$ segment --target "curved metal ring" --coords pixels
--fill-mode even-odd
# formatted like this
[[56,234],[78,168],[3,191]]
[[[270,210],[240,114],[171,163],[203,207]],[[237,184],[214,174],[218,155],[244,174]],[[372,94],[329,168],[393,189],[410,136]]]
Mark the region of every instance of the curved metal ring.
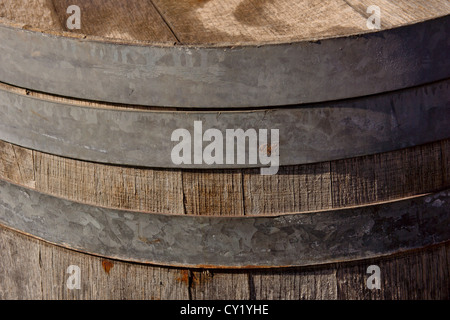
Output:
[[221,217],[175,216],[124,211],[95,207],[60,199],[17,186],[0,180],[0,224],[29,234],[54,244],[88,253],[116,259],[172,266],[224,268],[303,266],[376,257],[450,240],[450,189],[436,194],[407,199],[400,201],[365,207],[272,217]]
[[335,100],[363,96],[425,84],[450,77],[450,15],[407,26],[354,36],[276,45],[246,46],[229,48],[176,46],[172,47],[110,43],[45,34],[7,26],[0,26],[0,81],[21,87],[53,94],[83,99],[149,106],[203,108],[231,108],[291,105]]
[[[169,168],[231,168],[264,167],[259,158],[256,164],[251,164],[249,160],[250,146],[246,143],[246,163],[228,162],[210,164],[194,162],[194,121],[201,121],[203,132],[211,128],[218,129],[222,134],[224,158],[226,154],[226,129],[254,129],[256,134],[263,129],[268,129],[266,136],[271,136],[271,129],[279,129],[278,166],[284,166],[327,161],[385,152],[435,141],[450,137],[450,79],[424,86],[373,96],[336,102],[270,110],[213,112],[193,111],[189,112],[173,111],[156,111],[85,106],[74,100],[63,99],[37,98],[8,86],[0,86],[0,139],[24,147],[69,158],[113,164]],[[172,132],[181,128],[188,130],[191,136],[191,163],[175,164],[172,158],[172,151],[179,141],[171,141]],[[204,149],[211,143],[200,141]]]

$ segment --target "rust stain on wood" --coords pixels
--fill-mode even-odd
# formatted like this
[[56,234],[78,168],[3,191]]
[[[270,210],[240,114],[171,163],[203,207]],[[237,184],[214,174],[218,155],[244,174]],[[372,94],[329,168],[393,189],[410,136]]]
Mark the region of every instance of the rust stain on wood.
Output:
[[189,270],[181,270],[180,273],[180,275],[176,280],[186,285],[187,286],[189,286],[189,274],[190,274]]
[[102,262],[102,266],[104,270],[108,275],[110,271],[113,268],[114,264],[112,261],[108,260],[103,260]]
[[199,284],[200,282],[200,278],[196,276],[194,272],[192,272],[189,270],[180,270],[180,276],[176,278],[177,281],[182,283],[188,287],[192,288]]

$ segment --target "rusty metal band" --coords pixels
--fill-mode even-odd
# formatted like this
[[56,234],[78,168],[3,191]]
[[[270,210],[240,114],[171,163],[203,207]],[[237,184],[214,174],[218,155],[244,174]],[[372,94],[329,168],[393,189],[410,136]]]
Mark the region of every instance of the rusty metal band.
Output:
[[376,257],[450,240],[450,189],[439,193],[371,206],[301,214],[282,215],[275,217],[211,217],[153,214],[100,208],[65,200],[20,187],[0,180],[0,223],[4,225],[57,245],[100,256],[129,261],[171,266],[226,268],[303,266]]
[[[75,100],[62,101],[54,99],[37,98],[13,90],[8,86],[0,86],[0,139],[24,147],[61,156],[94,162],[137,166],[171,168],[230,168],[263,167],[259,160],[257,164],[244,163],[220,164],[190,163],[174,164],[170,154],[179,141],[171,141],[172,131],[185,127],[192,135],[191,146],[194,139],[194,121],[202,121],[203,132],[210,128],[218,129],[226,139],[225,129],[253,129],[257,132],[261,129],[267,129],[270,137],[270,129],[279,129],[279,166],[320,162],[386,152],[448,138],[450,137],[450,79],[432,84],[379,95],[335,102],[269,110],[213,112],[195,111],[188,112],[174,111],[152,111],[136,109],[119,109],[94,107],[77,104]],[[247,160],[250,149],[247,144],[245,151]],[[210,144],[203,141],[203,148]]]
[[0,25],[0,81],[17,86],[58,95],[91,100],[150,106],[193,108],[233,108],[290,105],[328,101],[370,95],[429,83],[450,77],[450,15],[407,26],[353,36],[275,45],[225,47],[202,47],[141,45],[106,42],[46,34],[4,25]]

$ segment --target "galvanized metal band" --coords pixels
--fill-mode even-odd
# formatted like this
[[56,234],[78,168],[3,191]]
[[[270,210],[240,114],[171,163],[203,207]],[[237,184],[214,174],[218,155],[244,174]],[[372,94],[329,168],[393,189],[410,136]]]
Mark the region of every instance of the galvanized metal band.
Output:
[[23,188],[0,180],[0,223],[9,227],[61,246],[97,255],[123,260],[171,266],[225,268],[302,266],[377,257],[450,240],[450,190],[400,201],[365,207],[272,217],[212,217],[164,215],[107,209],[71,202]]
[[229,48],[176,46],[172,47],[110,43],[85,39],[64,37],[0,25],[0,81],[29,89],[65,96],[93,100],[150,106],[166,106],[200,108],[233,108],[290,105],[327,101],[375,94],[420,85],[450,77],[450,15],[407,26],[354,36],[276,45],[246,46]]
[[[249,165],[249,146],[246,147],[246,163],[220,164],[195,164],[193,155],[190,163],[175,164],[170,154],[179,141],[170,141],[173,131],[180,128],[188,129],[194,141],[194,121],[202,121],[203,132],[211,128],[219,129],[226,141],[226,129],[253,129],[257,131],[267,128],[270,137],[270,129],[279,129],[279,166],[285,166],[334,160],[390,151],[448,138],[450,137],[450,79],[428,85],[385,94],[342,101],[288,108],[256,111],[245,111],[209,112],[154,111],[83,106],[74,100],[40,99],[20,93],[8,86],[0,86],[0,139],[24,147],[69,158],[113,164],[169,168],[231,168],[262,167],[261,161]],[[204,149],[210,142],[203,142]],[[226,149],[223,141],[224,157]]]

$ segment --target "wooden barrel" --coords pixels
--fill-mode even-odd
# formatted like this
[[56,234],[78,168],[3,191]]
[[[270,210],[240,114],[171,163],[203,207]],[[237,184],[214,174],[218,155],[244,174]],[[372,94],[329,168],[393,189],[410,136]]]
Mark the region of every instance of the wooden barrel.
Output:
[[0,299],[30,299],[448,299],[450,295],[450,112],[449,5],[447,1],[322,1],[150,1],[8,1],[0,3],[0,253]]

